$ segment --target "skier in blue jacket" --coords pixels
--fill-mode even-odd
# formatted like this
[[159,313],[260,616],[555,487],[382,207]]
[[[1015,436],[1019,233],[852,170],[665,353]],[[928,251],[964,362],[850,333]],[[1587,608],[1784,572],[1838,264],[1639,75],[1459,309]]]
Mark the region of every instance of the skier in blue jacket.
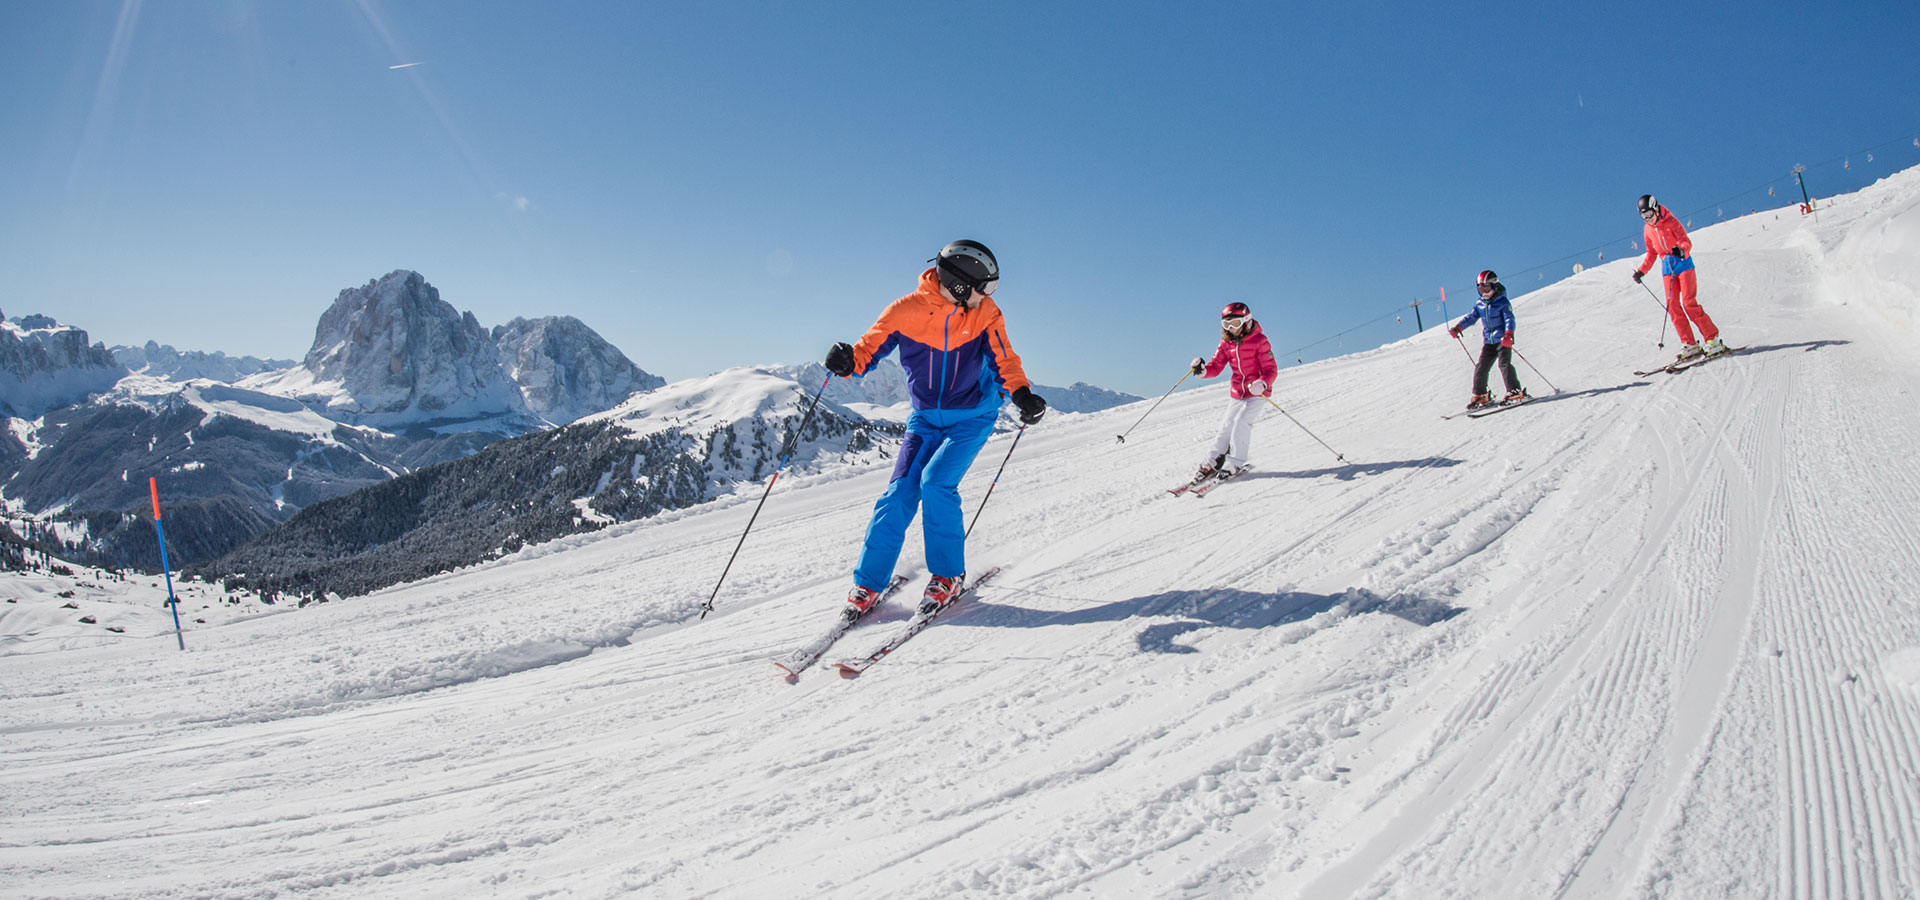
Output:
[[1497,360],[1507,391],[1503,403],[1514,403],[1530,398],[1521,385],[1510,358],[1514,344],[1515,320],[1506,291],[1493,270],[1482,270],[1477,277],[1477,287],[1480,297],[1473,311],[1449,328],[1449,334],[1457,339],[1462,332],[1476,321],[1483,322],[1483,349],[1475,367],[1472,398],[1467,409],[1478,409],[1493,405],[1489,392],[1489,372]]

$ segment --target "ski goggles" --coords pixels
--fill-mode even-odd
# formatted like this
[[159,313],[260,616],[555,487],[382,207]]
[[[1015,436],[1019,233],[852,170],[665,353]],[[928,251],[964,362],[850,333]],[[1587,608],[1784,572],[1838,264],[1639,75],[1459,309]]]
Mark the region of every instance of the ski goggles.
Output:
[[1659,216],[1658,210],[1646,210],[1641,213],[1643,220],[1650,222],[1657,220]]
[[991,296],[997,288],[998,277],[982,281],[976,281],[956,267],[947,265],[945,260],[935,259],[936,267],[945,283],[967,288],[982,295]]
[[1250,321],[1250,316],[1237,316],[1235,317],[1223,317],[1222,321],[1222,325],[1226,330],[1237,332],[1243,329]]
[[1489,296],[1495,292],[1495,285],[1490,283],[1488,284],[1482,284],[1477,286],[1478,292],[1483,296]]

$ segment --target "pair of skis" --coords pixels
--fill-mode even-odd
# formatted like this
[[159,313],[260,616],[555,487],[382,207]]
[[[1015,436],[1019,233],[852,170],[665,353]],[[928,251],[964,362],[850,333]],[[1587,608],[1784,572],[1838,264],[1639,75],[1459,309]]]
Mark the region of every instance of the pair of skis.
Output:
[[[1742,352],[1744,348],[1730,347],[1718,353],[1700,355],[1643,370],[1635,370],[1634,375],[1643,377],[1657,373],[1675,374],[1709,361]],[[1490,415],[1528,403],[1536,398],[1528,395],[1520,399],[1471,408],[1442,416],[1443,419],[1452,419],[1463,415],[1474,419]]]
[[1493,403],[1478,407],[1473,407],[1450,414],[1443,415],[1441,419],[1451,419],[1463,416],[1477,418],[1486,416],[1522,405],[1535,399],[1529,395],[1516,400]]
[[1172,488],[1167,489],[1168,493],[1175,496],[1186,494],[1193,496],[1202,496],[1224,483],[1254,468],[1249,463],[1222,474],[1210,475],[1194,479]]
[[1719,353],[1703,354],[1682,360],[1678,360],[1662,366],[1656,366],[1643,371],[1637,370],[1633,373],[1637,376],[1645,376],[1657,373],[1673,374],[1693,367],[1712,360],[1721,358],[1741,352],[1746,348],[1729,347]]
[[[925,604],[886,642],[865,656],[844,659],[834,664],[835,669],[845,678],[855,677],[897,649],[967,597],[978,587],[1000,571],[999,567],[994,567],[964,582],[944,605]],[[796,683],[800,673],[820,660],[833,645],[866,615],[848,605],[842,611],[838,620],[817,638],[787,654],[772,660],[788,683]],[[896,575],[867,612],[879,607],[900,590],[909,580],[905,575]]]

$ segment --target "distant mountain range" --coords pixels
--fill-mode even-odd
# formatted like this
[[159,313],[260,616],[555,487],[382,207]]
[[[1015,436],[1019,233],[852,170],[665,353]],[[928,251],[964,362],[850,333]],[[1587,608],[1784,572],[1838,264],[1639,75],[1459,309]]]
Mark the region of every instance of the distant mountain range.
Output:
[[[342,291],[320,317],[311,349],[299,363],[147,344],[139,348],[90,345],[85,331],[40,315],[0,323],[0,500],[31,541],[62,557],[98,565],[153,570],[158,557],[145,481],[157,477],[166,508],[170,560],[206,576],[234,579],[264,590],[303,594],[356,593],[481,560],[525,545],[709,500],[769,474],[812,391],[827,377],[821,365],[736,369],[668,385],[572,317],[518,318],[490,329],[446,302],[419,273],[402,270]],[[907,412],[904,373],[890,360],[863,379],[834,379],[790,464],[799,469],[871,464],[891,457]],[[1078,383],[1069,389],[1034,386],[1057,412],[1092,411],[1139,399]]]

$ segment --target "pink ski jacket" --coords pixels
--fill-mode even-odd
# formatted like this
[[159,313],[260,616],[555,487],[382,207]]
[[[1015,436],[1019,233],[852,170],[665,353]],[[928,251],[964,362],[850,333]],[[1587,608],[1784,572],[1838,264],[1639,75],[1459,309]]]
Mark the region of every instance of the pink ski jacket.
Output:
[[1247,385],[1254,381],[1265,381],[1269,393],[1279,371],[1268,340],[1256,319],[1245,335],[1238,339],[1224,338],[1202,374],[1204,378],[1216,377],[1224,368],[1231,367],[1233,371],[1229,394],[1235,399],[1244,399],[1254,395],[1248,392]]

